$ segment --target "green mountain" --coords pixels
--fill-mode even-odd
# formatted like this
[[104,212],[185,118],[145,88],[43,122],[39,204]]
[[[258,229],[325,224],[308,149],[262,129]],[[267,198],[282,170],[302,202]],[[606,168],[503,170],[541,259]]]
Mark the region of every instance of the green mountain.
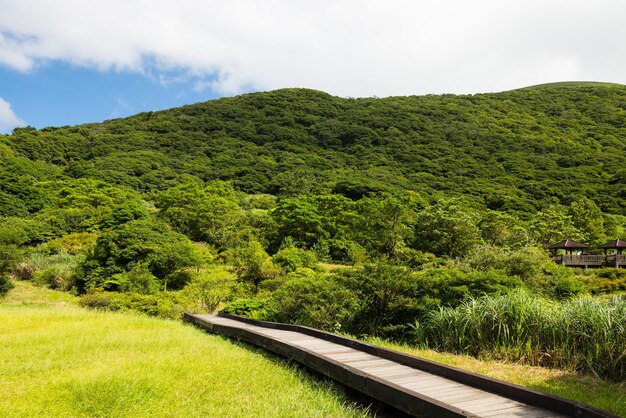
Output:
[[[24,127],[1,139],[17,156],[50,165],[46,170],[66,176],[93,178],[147,192],[164,189],[178,183],[184,177],[191,176],[207,181],[215,179],[232,180],[236,188],[248,193],[294,194],[335,192],[356,199],[370,192],[409,189],[434,197],[465,195],[491,209],[528,214],[554,203],[567,204],[580,195],[588,196],[607,213],[626,214],[626,166],[626,86],[608,84],[563,83],[492,94],[421,96],[359,99],[334,97],[322,92],[302,89],[287,89],[228,98],[94,124],[37,130]],[[2,192],[13,194],[5,185]]]

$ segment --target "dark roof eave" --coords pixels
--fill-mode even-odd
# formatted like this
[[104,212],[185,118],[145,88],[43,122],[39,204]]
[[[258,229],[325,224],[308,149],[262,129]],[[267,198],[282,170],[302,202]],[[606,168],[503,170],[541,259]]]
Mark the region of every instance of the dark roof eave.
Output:
[[550,249],[566,249],[585,248],[589,248],[589,245],[566,239],[566,240],[560,242],[548,247]]

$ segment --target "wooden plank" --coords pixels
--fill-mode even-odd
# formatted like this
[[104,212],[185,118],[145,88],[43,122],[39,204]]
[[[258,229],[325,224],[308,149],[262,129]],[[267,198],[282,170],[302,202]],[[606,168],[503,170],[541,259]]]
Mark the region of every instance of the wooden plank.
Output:
[[354,350],[346,347],[344,346],[336,345],[332,347],[316,349],[315,351],[326,356],[330,355],[339,354],[345,354],[353,352]]
[[378,358],[374,357],[372,358],[362,359],[342,360],[347,364],[351,365],[353,367],[365,370],[365,369],[375,367],[392,365],[393,363],[388,360]]
[[372,374],[379,377],[384,377],[387,379],[393,378],[395,376],[400,376],[405,375],[410,373],[414,374],[414,370],[410,369],[405,366],[395,364],[390,366],[389,366],[378,369],[372,370],[367,371],[368,374]]
[[363,360],[372,358],[372,356],[368,354],[362,353],[348,353],[346,354],[335,354],[325,355],[328,357],[333,359],[337,361],[347,362],[349,360]]
[[483,396],[484,392],[477,391],[462,385],[455,384],[451,383],[451,384],[447,386],[433,387],[427,387],[419,390],[423,393],[435,398],[440,399],[445,396],[451,395],[458,397],[468,395]]
[[505,399],[499,398],[501,399],[493,399],[484,402],[474,401],[476,403],[464,403],[460,404],[454,403],[450,403],[453,405],[478,415],[492,411],[500,410],[507,407],[522,406],[524,405],[516,401]]
[[473,399],[477,399],[484,396],[485,392],[478,389],[466,387],[466,389],[455,392],[446,393],[442,393],[437,396],[437,398],[445,402],[457,402],[468,401]]
[[526,405],[522,405],[524,406],[511,407],[489,412],[481,413],[481,417],[488,418],[500,417],[523,418],[545,418],[558,417],[553,412],[543,409]]

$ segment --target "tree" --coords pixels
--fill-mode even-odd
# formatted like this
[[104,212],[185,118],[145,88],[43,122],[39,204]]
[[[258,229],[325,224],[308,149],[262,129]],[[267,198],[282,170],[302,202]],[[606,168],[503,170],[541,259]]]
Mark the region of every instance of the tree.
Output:
[[436,204],[421,211],[417,216],[415,231],[415,247],[420,250],[431,252],[437,255],[446,255],[452,257],[461,257],[465,255],[482,241],[480,231],[477,226],[479,219],[478,213],[465,205],[462,201],[455,199],[443,199]]
[[275,278],[280,274],[280,269],[272,261],[271,257],[266,253],[261,244],[256,241],[251,241],[240,246],[232,251],[231,261],[234,267],[234,270],[241,281],[252,284],[256,293],[260,283],[264,280]]
[[[203,260],[198,249],[183,235],[170,230],[166,224],[152,219],[147,219],[128,222],[115,229],[102,233],[96,242],[93,251],[88,256],[82,266],[83,275],[80,279],[85,288],[103,288],[107,290],[122,290],[121,287],[129,288],[145,286],[141,284],[129,284],[128,280],[139,280],[146,283],[145,269],[139,269],[139,265],[145,265],[148,272],[156,278],[162,290],[182,288],[189,278],[186,269],[203,265]],[[123,285],[119,280],[124,280]]]
[[203,188],[196,183],[188,182],[169,189],[159,194],[156,201],[157,206],[161,209],[161,216],[165,219],[178,231],[186,235],[192,240],[208,242],[219,249],[225,249],[238,224],[242,217],[241,209],[235,199],[235,192],[229,184],[222,182],[211,184]]
[[571,219],[573,225],[580,233],[581,237],[584,241],[593,245],[599,245],[604,243],[606,239],[604,224],[604,219],[600,210],[594,201],[585,197],[581,197],[571,203],[567,211]]
[[539,212],[531,219],[530,226],[531,235],[535,242],[544,246],[556,243],[565,239],[581,240],[583,236],[573,224],[571,216],[563,206],[557,205],[552,205],[547,208]]
[[518,248],[528,244],[530,240],[530,237],[526,226],[513,216],[509,214],[490,210],[483,215],[478,225],[481,231],[482,238],[487,245],[511,248]]
[[320,240],[329,238],[329,234],[323,227],[323,217],[313,199],[305,196],[298,196],[281,199],[276,208],[272,213],[278,228],[278,242],[282,242],[287,237],[292,237],[295,243],[309,249],[311,248]]
[[360,243],[374,253],[378,253],[390,258],[395,258],[401,250],[413,236],[413,225],[415,221],[417,195],[404,194],[402,195],[382,194],[363,198],[358,203],[359,211],[361,215],[361,222],[355,225]]

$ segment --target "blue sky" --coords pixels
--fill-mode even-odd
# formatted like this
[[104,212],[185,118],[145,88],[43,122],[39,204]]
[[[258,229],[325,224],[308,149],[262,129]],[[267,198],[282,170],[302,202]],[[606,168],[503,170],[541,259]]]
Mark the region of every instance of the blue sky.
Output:
[[314,2],[287,0],[149,0],[0,0],[0,132],[10,132],[15,126],[30,125],[40,128],[93,122],[248,92],[291,87],[313,88],[344,97],[494,92],[555,81],[580,80],[626,83],[626,3],[622,0],[359,0],[318,0]]
[[192,82],[182,81],[164,84],[157,78],[134,72],[109,70],[105,71],[77,66],[56,61],[26,73],[21,72],[5,67],[0,67],[0,97],[11,104],[15,114],[27,124],[39,128],[54,126],[73,125],[132,115],[143,111],[164,109],[216,98],[218,95],[206,90],[197,92]]

